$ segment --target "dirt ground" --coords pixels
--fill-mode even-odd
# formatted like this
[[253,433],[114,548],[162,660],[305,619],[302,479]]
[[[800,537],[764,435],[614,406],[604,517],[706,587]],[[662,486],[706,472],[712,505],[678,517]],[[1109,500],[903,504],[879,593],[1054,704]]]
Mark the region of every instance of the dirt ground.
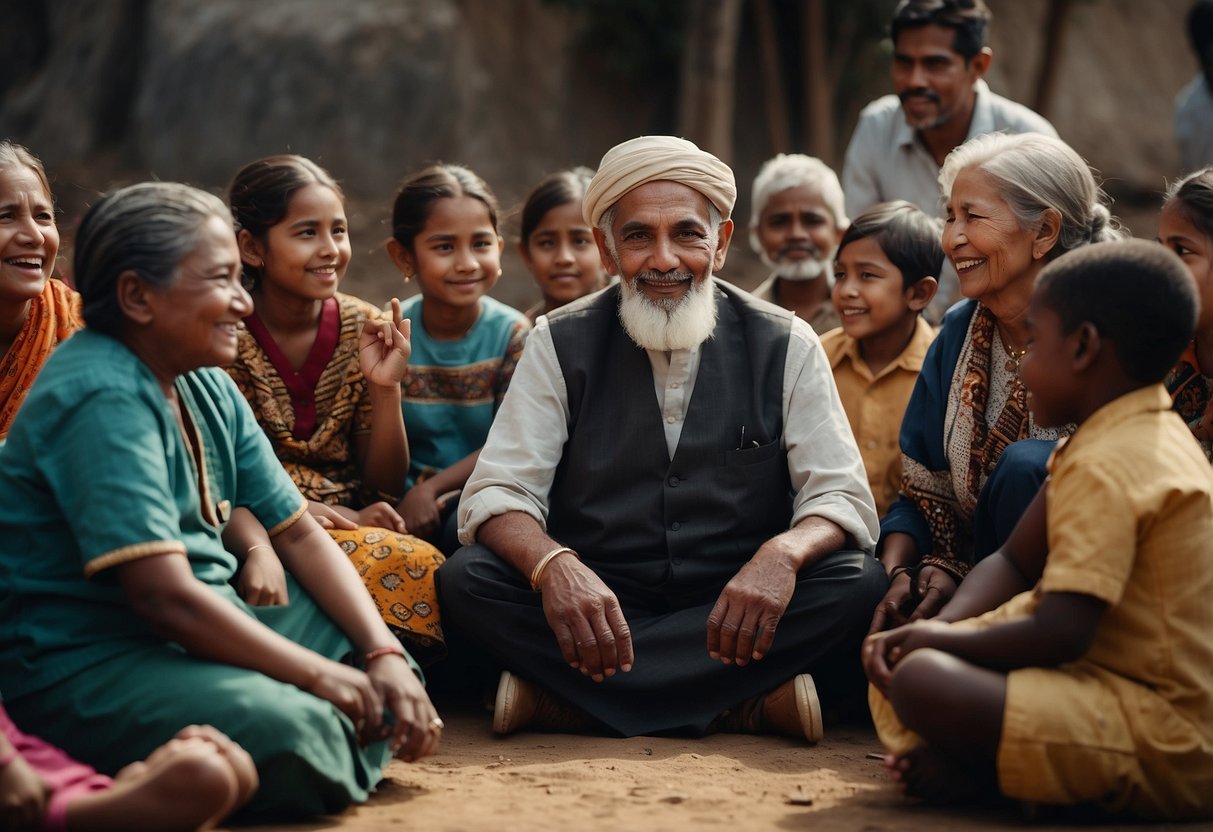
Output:
[[[442,746],[436,755],[417,764],[392,763],[385,780],[368,803],[336,817],[308,823],[257,828],[268,832],[404,830],[527,830],[531,832],[620,832],[624,830],[790,830],[887,832],[1029,829],[1035,832],[1069,828],[1031,820],[1016,810],[939,810],[904,800],[884,778],[877,739],[870,728],[837,729],[816,747],[777,737],[717,735],[698,740],[641,737],[626,739],[523,733],[500,739],[491,734],[489,714],[466,710],[448,713]],[[1168,825],[1086,826],[1082,829],[1151,831],[1213,829],[1213,825]]]

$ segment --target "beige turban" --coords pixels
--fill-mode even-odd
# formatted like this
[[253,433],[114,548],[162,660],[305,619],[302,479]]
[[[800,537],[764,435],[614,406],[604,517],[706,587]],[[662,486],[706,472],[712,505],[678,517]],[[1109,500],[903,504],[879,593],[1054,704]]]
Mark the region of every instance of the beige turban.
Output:
[[618,144],[604,155],[585,193],[583,204],[584,217],[592,227],[597,227],[601,216],[628,192],[646,183],[662,180],[674,181],[688,186],[702,193],[728,219],[736,199],[736,184],[732,170],[715,156],[700,149],[690,141],[670,136],[643,136]]

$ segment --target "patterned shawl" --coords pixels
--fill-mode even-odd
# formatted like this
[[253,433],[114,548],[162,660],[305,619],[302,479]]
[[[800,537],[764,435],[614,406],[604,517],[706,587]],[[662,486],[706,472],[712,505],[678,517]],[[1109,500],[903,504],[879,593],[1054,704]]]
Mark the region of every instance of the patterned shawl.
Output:
[[5,438],[10,426],[32,383],[45,362],[56,346],[84,325],[81,313],[80,296],[59,280],[52,278],[47,281],[41,294],[30,302],[25,323],[10,347],[0,360],[0,439]]
[[942,431],[943,452],[947,466],[933,470],[926,459],[918,459],[906,452],[903,427],[903,469],[902,492],[925,520],[933,544],[921,562],[940,566],[960,578],[967,574],[973,560],[973,514],[980,491],[1008,444],[1025,438],[1056,439],[1073,431],[1036,427],[1027,408],[1026,391],[1017,376],[1016,362],[1007,360],[992,311],[978,303],[970,321],[947,392]]
[[1165,385],[1173,400],[1173,410],[1179,414],[1200,444],[1205,456],[1213,464],[1213,377],[1203,375],[1200,370],[1194,341],[1188,347],[1165,379]]

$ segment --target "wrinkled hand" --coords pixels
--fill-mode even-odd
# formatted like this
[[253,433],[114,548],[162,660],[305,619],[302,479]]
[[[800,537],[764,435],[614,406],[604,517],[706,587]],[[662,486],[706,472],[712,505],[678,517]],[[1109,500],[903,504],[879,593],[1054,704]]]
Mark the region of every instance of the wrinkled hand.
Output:
[[237,588],[240,597],[251,606],[259,606],[286,605],[289,601],[286,579],[283,567],[272,547],[267,544],[257,546],[249,550],[238,577]]
[[353,722],[361,744],[365,745],[379,738],[383,720],[383,702],[367,673],[334,661],[325,661],[319,672],[306,691],[333,704]]
[[400,383],[411,355],[411,320],[401,318],[401,304],[397,298],[391,298],[392,321],[367,321],[360,335],[359,346],[360,369],[369,384],[385,387],[390,387]]
[[411,762],[434,753],[437,749],[441,735],[442,723],[424,688],[404,658],[393,653],[373,660],[368,669],[370,679],[392,717],[390,726],[386,721],[379,730],[378,738],[392,737],[391,746],[396,757]]
[[865,639],[861,653],[862,665],[869,681],[886,695],[893,671],[898,662],[915,650],[934,646],[936,636],[948,628],[948,624],[931,621],[918,621],[884,632],[871,634]]
[[359,525],[333,507],[310,499],[307,510],[319,524],[322,528],[330,529],[355,530]]
[[413,486],[405,495],[399,506],[399,513],[407,527],[413,534],[425,537],[432,535],[439,527],[441,509],[429,480]]
[[358,516],[357,525],[364,527],[384,528],[403,534],[407,533],[407,525],[395,508],[382,500],[365,507],[357,512]]
[[42,821],[50,791],[49,786],[19,755],[0,771],[0,828],[22,832],[42,829]]
[[795,590],[796,572],[783,562],[758,554],[743,566],[724,588],[707,619],[707,647],[710,656],[727,664],[747,665],[750,660],[760,660],[770,650],[777,627]]
[[949,573],[935,566],[925,566],[917,574],[916,586],[912,585],[912,574],[901,570],[892,581],[888,591],[875,610],[869,633],[876,633],[911,622],[934,617],[956,592],[957,584]]
[[542,601],[546,618],[557,640],[564,659],[573,668],[599,682],[619,671],[629,672],[633,662],[633,647],[629,628],[615,595],[591,569],[570,554],[561,554],[549,563],[541,578]]

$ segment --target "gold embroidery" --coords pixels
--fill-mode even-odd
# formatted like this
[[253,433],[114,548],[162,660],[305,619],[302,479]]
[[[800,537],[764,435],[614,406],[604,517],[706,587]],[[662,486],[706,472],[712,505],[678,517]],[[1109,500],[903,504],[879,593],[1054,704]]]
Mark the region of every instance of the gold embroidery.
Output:
[[99,572],[111,567],[123,564],[147,557],[168,554],[188,554],[185,545],[179,541],[173,540],[163,540],[161,541],[150,541],[129,545],[106,553],[88,562],[84,569],[85,576],[90,578]]

